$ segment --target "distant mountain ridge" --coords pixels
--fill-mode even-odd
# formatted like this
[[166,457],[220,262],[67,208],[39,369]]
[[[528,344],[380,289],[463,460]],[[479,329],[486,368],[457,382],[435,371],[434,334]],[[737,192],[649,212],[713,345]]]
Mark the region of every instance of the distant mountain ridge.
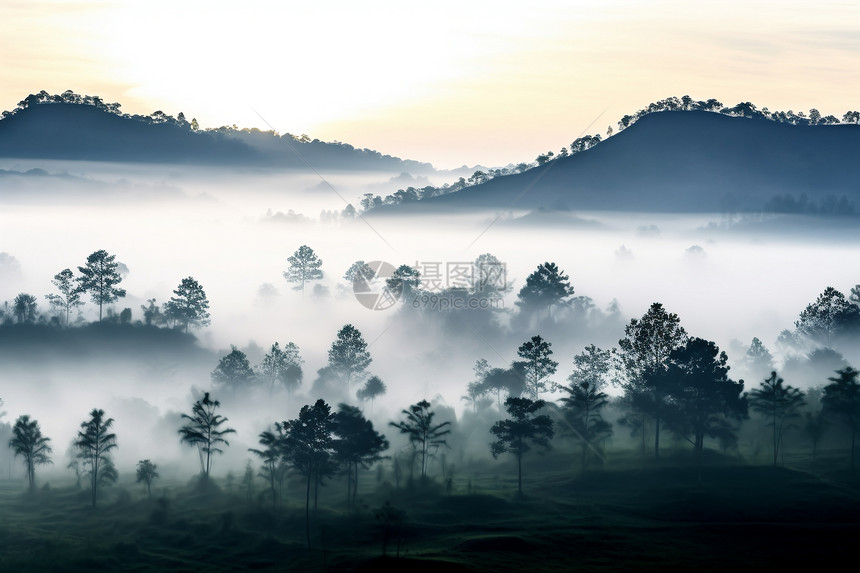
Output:
[[855,163],[860,154],[860,124],[800,125],[700,111],[662,111],[645,115],[625,130],[578,154],[558,158],[522,173],[500,177],[449,194],[383,209],[388,212],[417,211],[462,208],[491,208],[581,210],[624,210],[662,212],[727,212],[740,211],[815,212],[826,214],[852,214],[860,203],[860,172]]
[[224,127],[212,130],[196,129],[196,121],[187,122],[181,113],[178,119],[156,111],[152,116],[131,116],[119,113],[119,104],[105,104],[99,99],[67,92],[56,96],[41,92],[24,99],[13,112],[3,112],[0,122],[0,157],[17,158],[184,164],[265,166],[272,167],[330,169],[404,171],[419,174],[434,171],[432,164],[402,159],[341,143],[331,143],[255,130],[242,130]]

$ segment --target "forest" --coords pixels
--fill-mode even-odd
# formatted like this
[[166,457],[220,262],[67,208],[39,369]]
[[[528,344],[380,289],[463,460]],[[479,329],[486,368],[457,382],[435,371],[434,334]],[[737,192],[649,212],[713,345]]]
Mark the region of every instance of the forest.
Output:
[[[199,347],[196,336],[211,326],[210,302],[202,284],[190,276],[182,279],[165,302],[149,299],[136,310],[122,306],[124,270],[114,254],[98,249],[75,269],[64,268],[52,278],[53,291],[38,297],[23,291],[0,308],[0,352],[9,385],[17,368],[39,369],[55,362],[70,370],[119,355],[143,362],[177,359],[195,363],[194,372],[209,371],[208,380],[195,380],[186,408],[157,419],[158,440],[147,439],[141,425],[135,464],[118,458],[125,445],[115,428],[123,418],[96,404],[65,431],[73,436],[68,446],[41,429],[52,408],[24,410],[7,397],[0,427],[9,475],[0,484],[2,562],[21,570],[370,570],[394,559],[421,570],[495,571],[539,566],[543,570],[635,570],[756,568],[790,563],[819,564],[846,555],[857,529],[858,481],[855,471],[855,438],[860,425],[860,374],[840,352],[855,347],[860,333],[860,284],[847,295],[827,286],[778,337],[781,361],[755,336],[747,347],[725,350],[687,330],[678,315],[654,301],[640,317],[625,320],[612,308],[601,312],[589,297],[577,294],[569,276],[554,262],[539,263],[516,290],[500,259],[487,252],[442,280],[430,265],[399,265],[386,275],[379,266],[359,259],[342,271],[342,285],[363,304],[395,306],[390,321],[407,333],[436,332],[459,341],[482,336],[489,348],[512,344],[518,359],[500,363],[491,355],[471,357],[472,379],[458,382],[458,396],[416,395],[412,402],[391,404],[387,388],[404,382],[376,375],[370,365],[384,361],[355,324],[342,325],[312,380],[305,376],[306,349],[291,341],[216,355]],[[304,305],[318,305],[324,264],[311,246],[302,245],[288,258],[281,277]],[[617,340],[616,345],[585,344],[564,367],[556,351],[571,323],[585,325],[579,335]],[[265,404],[270,423],[248,436],[246,418],[257,420]],[[247,444],[241,457],[229,457],[239,444]],[[802,544],[800,554],[783,548]]]

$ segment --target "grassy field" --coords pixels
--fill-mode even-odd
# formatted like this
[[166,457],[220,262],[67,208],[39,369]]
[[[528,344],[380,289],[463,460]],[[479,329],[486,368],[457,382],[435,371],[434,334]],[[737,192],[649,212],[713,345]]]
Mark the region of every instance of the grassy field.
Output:
[[[286,497],[274,509],[260,482],[252,498],[222,481],[206,490],[192,484],[155,482],[152,499],[146,498],[140,485],[122,484],[105,489],[97,509],[90,507],[88,491],[56,486],[26,493],[22,481],[0,482],[0,569],[8,571],[376,571],[383,562],[408,571],[649,571],[688,570],[711,571],[767,569],[790,565],[819,567],[853,557],[853,547],[860,533],[860,478],[843,470],[827,472],[735,464],[715,457],[698,469],[686,458],[613,462],[614,467],[579,475],[558,470],[558,460],[533,459],[527,471],[523,498],[516,496],[515,474],[511,462],[484,462],[459,473],[450,494],[439,484],[397,489],[387,482],[377,483],[371,471],[364,475],[357,509],[345,509],[345,485],[337,480],[320,489],[319,507],[311,526],[312,550],[306,548],[303,488],[299,482],[289,484]],[[406,514],[402,522],[388,528],[387,557],[382,557],[384,531],[374,514],[386,501]]]

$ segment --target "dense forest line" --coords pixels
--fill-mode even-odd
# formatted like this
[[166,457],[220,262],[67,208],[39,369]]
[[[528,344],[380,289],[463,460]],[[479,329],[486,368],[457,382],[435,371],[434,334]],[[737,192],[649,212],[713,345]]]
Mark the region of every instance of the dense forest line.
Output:
[[[661,431],[668,431],[674,440],[689,441],[698,456],[703,452],[707,438],[724,450],[737,448],[739,432],[753,409],[773,430],[773,463],[777,464],[784,434],[807,435],[814,452],[828,426],[831,436],[853,436],[856,431],[858,374],[832,347],[856,339],[860,330],[860,288],[857,284],[848,297],[830,286],[800,313],[793,329],[780,333],[780,343],[793,350],[794,358],[783,360],[783,368],[798,368],[800,355],[806,350],[810,362],[831,367],[829,379],[805,381],[806,392],[781,380],[773,354],[755,337],[741,360],[734,360],[735,370],[753,383],[730,377],[728,357],[714,342],[688,335],[678,317],[655,302],[644,315],[625,324],[617,347],[603,349],[590,343],[573,359],[574,369],[563,384],[553,381],[559,367],[546,334],[527,336],[517,350],[519,361],[492,367],[485,358],[475,357],[474,378],[462,389],[467,418],[507,414],[525,428],[551,411],[567,437],[582,449],[582,468],[602,457],[606,441],[621,430],[645,444],[652,439],[655,457],[661,453]],[[36,297],[24,292],[2,306],[2,336],[7,352],[28,345],[67,341],[77,333],[91,343],[98,340],[99,326],[109,339],[159,340],[158,329],[169,335],[164,344],[189,353],[195,347],[189,331],[210,325],[209,302],[201,285],[190,276],[182,280],[168,301],[159,306],[153,298],[141,307],[142,320],[133,321],[130,307],[115,314],[111,305],[126,296],[115,255],[96,250],[78,270],[78,276],[67,268],[54,277],[56,292],[45,295],[51,310],[40,314]],[[479,314],[488,326],[498,309],[492,303],[510,290],[496,257],[486,253],[474,262],[475,279],[469,288],[450,288],[441,292],[430,292],[417,269],[402,264],[386,281],[386,290],[401,300],[401,321],[414,312],[438,320],[474,320]],[[328,363],[321,368],[306,395],[333,396],[342,401],[369,405],[386,391],[386,384],[368,370],[372,359],[360,331],[352,324],[342,327],[328,352]],[[296,393],[302,385],[304,360],[296,343],[274,343],[259,363],[253,366],[244,352],[235,347],[215,364],[211,375],[212,391],[234,394],[255,387]],[[555,263],[546,262],[529,275],[516,296],[517,315],[512,323],[513,334],[551,328],[553,317],[575,306],[586,310],[591,304],[588,297],[577,297],[568,277]],[[323,278],[322,263],[311,248],[303,245],[291,258],[283,277],[299,291]],[[359,260],[344,273],[344,279],[354,284],[373,279],[374,270]],[[98,323],[88,325],[79,311],[87,294],[98,309]],[[421,473],[425,475],[430,446],[414,447],[411,473],[418,450],[422,452]],[[430,304],[431,300],[448,300],[449,309]],[[612,397],[605,391],[611,386],[617,390]],[[495,453],[508,451],[499,445]],[[799,421],[806,420],[801,433]]]

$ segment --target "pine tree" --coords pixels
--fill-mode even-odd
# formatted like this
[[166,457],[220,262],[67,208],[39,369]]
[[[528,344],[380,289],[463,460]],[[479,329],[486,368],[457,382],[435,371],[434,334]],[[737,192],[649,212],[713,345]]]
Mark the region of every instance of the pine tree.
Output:
[[539,312],[546,310],[547,317],[551,316],[553,307],[566,305],[574,293],[574,289],[570,284],[568,275],[564,274],[554,262],[547,262],[538,266],[536,270],[526,278],[526,282],[517,295],[518,299],[515,304],[524,311]]
[[118,265],[115,261],[115,255],[110,255],[104,250],[100,250],[91,254],[87,259],[86,265],[78,268],[81,275],[79,279],[79,287],[82,292],[89,292],[93,302],[99,306],[99,321],[101,321],[103,305],[112,303],[126,295],[125,289],[117,287],[122,279],[118,271]]
[[183,325],[186,333],[190,327],[204,327],[210,325],[209,302],[201,285],[192,277],[183,278],[178,288],[173,291],[175,296],[164,304],[164,314],[171,320]]
[[552,344],[548,342],[539,336],[533,336],[530,340],[521,345],[518,350],[518,356],[524,359],[520,364],[525,375],[525,391],[534,399],[538,399],[540,394],[548,389],[546,378],[556,372],[558,363],[549,357],[554,353],[550,348]]
[[54,276],[52,282],[60,293],[44,295],[51,305],[57,312],[62,312],[65,318],[65,325],[68,327],[70,323],[70,316],[72,309],[82,305],[81,296],[81,291],[79,285],[75,283],[73,273],[70,269],[66,268]]
[[372,422],[364,418],[358,408],[340,403],[338,412],[334,415],[334,432],[337,437],[334,442],[335,459],[343,465],[348,477],[347,483],[348,489],[347,506],[355,505],[358,488],[358,473],[359,467],[369,469],[372,464],[383,459],[382,452],[389,448],[389,444],[386,438],[374,430]]
[[365,371],[372,361],[370,354],[367,350],[367,345],[360,331],[351,324],[346,324],[339,332],[328,353],[329,366],[335,375],[346,381],[348,394],[350,385],[354,377],[361,375]]
[[854,470],[855,460],[855,448],[856,434],[860,428],[860,383],[858,379],[860,372],[849,366],[836,371],[837,376],[828,378],[831,383],[824,387],[821,400],[825,417],[834,420],[845,427],[850,434],[850,468]]
[[321,267],[323,262],[309,246],[302,245],[292,256],[288,257],[289,269],[282,274],[288,282],[299,283],[295,289],[304,292],[305,283],[309,281],[323,279],[323,274]]
[[[676,314],[667,312],[660,303],[653,303],[642,319],[632,319],[625,329],[625,338],[619,340],[621,366],[625,369],[626,379],[624,384],[625,398],[633,410],[642,416],[641,423],[643,427],[646,415],[655,419],[655,440],[654,445],[655,457],[659,457],[660,424],[667,406],[666,401],[667,389],[661,384],[667,380],[663,375],[667,368],[669,357],[672,351],[686,343],[688,337]],[[645,431],[642,435],[644,449]]]
[[511,418],[498,421],[490,428],[490,432],[498,439],[490,445],[491,452],[494,458],[504,453],[511,453],[517,459],[518,481],[518,493],[522,496],[522,458],[525,453],[531,450],[532,444],[547,450],[549,446],[549,440],[554,436],[553,421],[546,415],[533,415],[546,405],[543,400],[533,401],[527,398],[509,396],[505,402],[505,407]]
[[288,460],[297,471],[306,477],[306,531],[308,548],[310,548],[310,495],[311,483],[323,473],[327,472],[333,452],[333,444],[334,416],[329,405],[320,398],[313,406],[307,405],[302,407],[298,418],[284,423],[284,427],[286,435],[285,444],[286,456]]
[[764,415],[768,420],[767,425],[772,427],[773,447],[773,466],[777,465],[782,438],[786,422],[791,419],[799,416],[799,410],[804,403],[804,393],[795,387],[783,385],[784,381],[773,371],[770,377],[761,382],[760,387],[750,391],[749,402],[752,409]]

